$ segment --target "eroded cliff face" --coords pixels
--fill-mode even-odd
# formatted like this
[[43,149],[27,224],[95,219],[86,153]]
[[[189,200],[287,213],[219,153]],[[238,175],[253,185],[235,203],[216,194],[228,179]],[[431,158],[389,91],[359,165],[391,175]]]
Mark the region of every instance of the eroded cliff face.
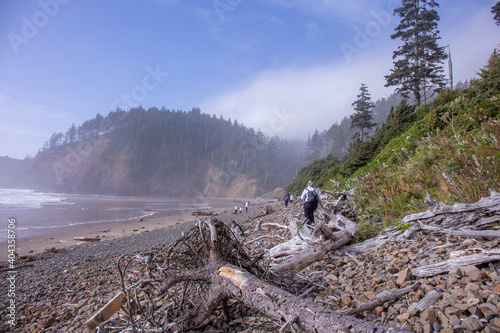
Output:
[[258,195],[257,179],[251,179],[241,174],[232,175],[212,165],[210,165],[207,171],[207,175],[205,181],[206,184],[202,195],[213,197],[236,198],[251,198]]
[[73,145],[47,151],[31,159],[17,160],[4,157],[0,158],[0,187],[7,187],[28,188],[37,190],[70,193],[121,195],[128,195],[189,196],[198,195],[226,198],[250,198],[256,196],[259,190],[256,179],[251,179],[242,174],[230,174],[201,159],[198,164],[196,179],[177,179],[172,183],[167,183],[142,175],[131,175],[127,156],[125,151],[109,149],[108,138],[101,137]]

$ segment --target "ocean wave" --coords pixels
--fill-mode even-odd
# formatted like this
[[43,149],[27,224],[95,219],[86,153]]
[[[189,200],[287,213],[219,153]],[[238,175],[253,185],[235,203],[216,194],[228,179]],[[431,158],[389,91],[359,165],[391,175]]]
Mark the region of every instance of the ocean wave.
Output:
[[25,189],[0,189],[0,207],[6,209],[38,208],[45,204],[71,204],[65,196],[61,194],[37,192],[33,190]]

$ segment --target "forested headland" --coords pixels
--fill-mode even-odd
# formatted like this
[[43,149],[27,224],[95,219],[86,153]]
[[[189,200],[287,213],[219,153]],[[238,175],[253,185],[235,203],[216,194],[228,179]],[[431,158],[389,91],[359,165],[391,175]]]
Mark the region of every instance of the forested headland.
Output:
[[304,165],[302,159],[303,145],[273,137],[267,137],[262,133],[231,120],[202,113],[198,107],[188,112],[154,108],[145,109],[138,107],[127,111],[119,109],[111,112],[105,117],[99,115],[79,126],[72,125],[66,133],[54,133],[35,157],[22,161],[2,158],[3,186],[25,186],[42,190],[62,191],[72,193],[86,193],[132,195],[186,196],[199,195],[231,197],[252,196],[269,191],[292,180],[298,169]]

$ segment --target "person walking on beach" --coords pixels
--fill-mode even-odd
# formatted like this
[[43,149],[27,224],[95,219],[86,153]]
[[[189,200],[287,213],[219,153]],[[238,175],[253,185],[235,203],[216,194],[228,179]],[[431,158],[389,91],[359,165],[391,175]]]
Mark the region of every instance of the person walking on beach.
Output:
[[245,204],[245,209],[246,213],[248,213],[248,209],[249,203],[247,200]]
[[314,225],[314,212],[320,204],[322,208],[322,204],[319,192],[313,187],[313,181],[308,181],[308,185],[303,191],[301,198],[304,202],[304,214],[307,220],[306,224],[310,225]]
[[286,193],[284,197],[285,208],[289,207],[288,206],[289,200],[290,202],[290,197],[289,193]]
[[236,204],[234,208],[235,210],[234,214],[237,214],[238,210],[238,206]]

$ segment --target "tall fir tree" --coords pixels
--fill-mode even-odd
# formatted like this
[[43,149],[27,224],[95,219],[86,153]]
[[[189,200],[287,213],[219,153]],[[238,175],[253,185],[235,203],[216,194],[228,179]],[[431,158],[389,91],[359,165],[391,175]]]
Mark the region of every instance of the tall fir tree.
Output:
[[395,29],[395,33],[391,35],[391,39],[400,39],[404,43],[393,52],[394,66],[390,75],[385,76],[387,82],[386,86],[399,86],[396,91],[406,97],[412,92],[417,107],[426,102],[427,89],[435,87],[442,87],[446,84],[443,72],[443,62],[447,57],[444,47],[438,46],[439,34],[438,26],[439,16],[435,9],[440,6],[435,0],[402,0],[402,6],[394,10],[395,15],[401,17],[400,23]]
[[369,129],[377,125],[371,121],[373,120],[371,109],[376,105],[372,101],[366,84],[362,83],[360,89],[360,94],[357,95],[357,100],[352,103],[353,109],[357,112],[350,116],[351,122],[351,128],[358,128],[360,131],[361,142],[364,138],[364,129]]
[[500,1],[498,1],[491,9],[491,11],[494,15],[494,19],[496,23],[496,24],[500,26]]

